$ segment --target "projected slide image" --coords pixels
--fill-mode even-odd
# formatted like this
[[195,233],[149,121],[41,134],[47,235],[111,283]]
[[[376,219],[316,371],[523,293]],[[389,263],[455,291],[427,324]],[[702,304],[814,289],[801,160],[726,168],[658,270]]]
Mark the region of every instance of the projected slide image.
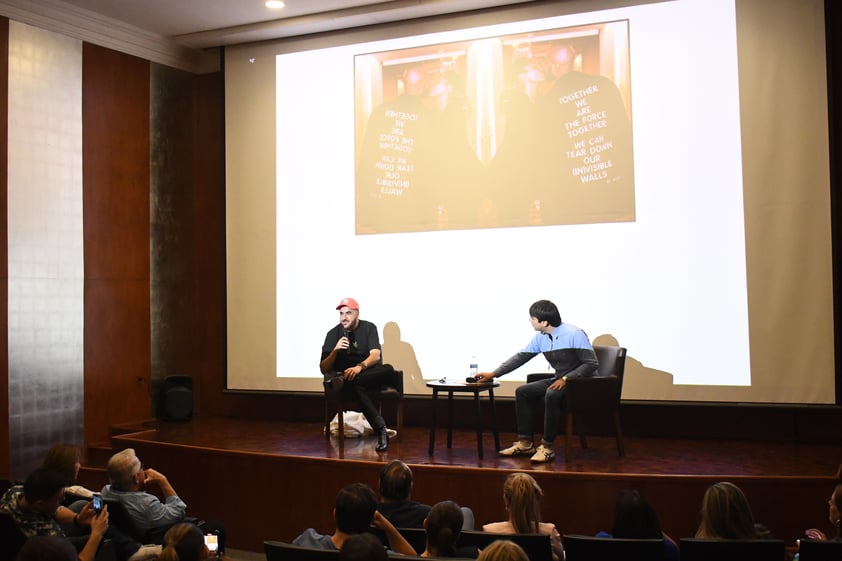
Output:
[[631,110],[628,20],[557,29],[357,55],[354,59],[356,177],[355,186],[355,234],[620,222],[635,221],[635,197]]

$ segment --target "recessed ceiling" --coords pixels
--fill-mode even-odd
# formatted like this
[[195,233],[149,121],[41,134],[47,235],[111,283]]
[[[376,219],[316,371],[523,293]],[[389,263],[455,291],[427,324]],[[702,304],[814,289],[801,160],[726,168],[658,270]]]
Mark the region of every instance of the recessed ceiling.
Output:
[[[351,27],[469,11],[532,1],[529,0],[285,0],[285,8],[277,10],[266,8],[263,0],[63,0],[63,3],[110,18],[173,40],[182,45],[193,48],[205,48],[327,31]],[[58,2],[58,0],[28,0],[32,2]]]

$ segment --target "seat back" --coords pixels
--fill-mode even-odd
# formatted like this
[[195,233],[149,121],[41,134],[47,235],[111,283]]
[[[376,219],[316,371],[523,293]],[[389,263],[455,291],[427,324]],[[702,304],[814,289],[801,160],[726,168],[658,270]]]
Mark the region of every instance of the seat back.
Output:
[[474,546],[480,549],[482,549],[497,540],[508,540],[518,544],[522,547],[531,561],[552,561],[552,552],[550,540],[550,536],[546,534],[502,534],[479,531],[462,531],[457,542],[458,547]]
[[602,346],[593,346],[599,363],[597,376],[589,378],[572,378],[567,381],[567,404],[568,412],[574,413],[584,411],[618,409],[620,403],[626,351],[624,347]]
[[267,561],[336,561],[339,556],[338,550],[331,550],[299,546],[284,542],[268,540],[264,542],[264,551]]
[[398,531],[415,550],[420,555],[426,548],[426,530],[423,528],[399,528]]
[[842,557],[842,541],[824,540],[820,541],[805,539],[801,539],[799,543],[799,561],[839,561]]
[[593,347],[598,363],[598,376],[616,376],[622,380],[624,374],[624,370],[626,355],[626,348],[617,346],[610,346],[594,345]]
[[681,538],[679,544],[681,561],[785,561],[785,545],[782,540],[772,539],[719,539]]
[[6,513],[0,513],[0,543],[2,543],[2,547],[0,547],[0,561],[14,561],[20,549],[26,541],[28,539],[19,528],[10,514]]
[[613,559],[628,561],[663,561],[665,553],[664,539],[636,539],[599,537],[570,534],[566,534],[562,537],[566,561],[614,560]]

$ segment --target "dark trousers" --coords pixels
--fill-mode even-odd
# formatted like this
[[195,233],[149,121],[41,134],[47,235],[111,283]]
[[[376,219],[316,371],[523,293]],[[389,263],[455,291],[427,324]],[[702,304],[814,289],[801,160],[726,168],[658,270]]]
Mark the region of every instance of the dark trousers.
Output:
[[[386,424],[368,393],[372,390],[376,391],[386,386],[394,386],[395,371],[390,364],[377,364],[364,370],[351,381],[344,379],[344,383],[340,391],[340,398],[354,401],[359,405],[362,412],[375,432],[387,427]],[[326,380],[343,376],[342,372],[333,372],[325,375]]]
[[547,378],[519,386],[516,390],[515,395],[517,427],[518,438],[532,441],[534,430],[533,431],[535,413],[539,404],[543,401],[544,407],[544,417],[542,442],[551,446],[557,434],[564,403],[565,390],[548,390],[549,386],[554,382],[555,378]]

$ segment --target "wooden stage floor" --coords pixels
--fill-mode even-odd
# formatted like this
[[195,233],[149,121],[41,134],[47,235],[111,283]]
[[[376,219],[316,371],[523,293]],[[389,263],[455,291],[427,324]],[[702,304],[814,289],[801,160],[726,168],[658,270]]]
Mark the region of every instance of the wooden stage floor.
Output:
[[[335,438],[324,439],[320,424],[195,417],[190,422],[155,422],[112,437],[113,450],[133,446],[146,465],[163,471],[189,505],[188,515],[226,521],[231,548],[261,552],[263,539],[291,540],[308,526],[325,533],[333,531],[331,515],[335,494],[343,485],[361,480],[377,489],[378,474],[384,463],[397,458],[411,465],[416,479],[412,499],[431,504],[447,498],[474,509],[478,525],[503,519],[502,482],[511,471],[530,472],[544,489],[543,518],[556,524],[561,532],[592,534],[610,527],[614,499],[621,488],[639,488],[655,506],[666,532],[675,538],[691,536],[695,531],[702,494],[711,482],[731,480],[746,492],[757,520],[772,528],[773,534],[792,544],[810,526],[832,531],[827,520],[827,500],[832,490],[835,473],[842,460],[842,449],[839,445],[668,439],[625,437],[626,457],[618,457],[614,437],[589,437],[589,449],[582,450],[576,438],[569,460],[563,456],[563,434],[557,442],[555,462],[532,465],[528,458],[504,458],[495,454],[492,434],[484,434],[484,460],[477,457],[476,432],[464,429],[455,430],[452,449],[446,449],[446,430],[437,430],[434,455],[428,455],[428,427],[406,426],[383,455],[375,452],[375,436],[346,440],[343,448]],[[506,446],[515,438],[513,433],[500,433],[501,445]]]
[[[178,422],[154,422],[152,431],[140,433],[144,439],[171,444],[243,452],[310,458],[355,460],[382,462],[399,459],[411,465],[457,466],[489,469],[530,470],[571,473],[708,476],[831,477],[842,462],[842,449],[839,445],[803,444],[788,442],[755,442],[712,440],[683,440],[656,438],[624,437],[626,457],[618,457],[614,436],[587,437],[588,449],[581,449],[578,438],[571,444],[571,459],[564,458],[564,435],[556,440],[556,460],[547,464],[532,464],[528,458],[507,458],[496,455],[492,434],[483,433],[484,459],[478,459],[476,432],[466,429],[454,430],[452,449],[446,448],[446,429],[437,429],[433,456],[428,455],[429,431],[427,427],[407,427],[391,441],[389,450],[383,454],[375,452],[376,437],[372,435],[357,439],[345,439],[344,447],[340,447],[337,437],[324,438],[320,424],[216,418]],[[506,448],[515,438],[515,434],[500,432],[500,445]]]

